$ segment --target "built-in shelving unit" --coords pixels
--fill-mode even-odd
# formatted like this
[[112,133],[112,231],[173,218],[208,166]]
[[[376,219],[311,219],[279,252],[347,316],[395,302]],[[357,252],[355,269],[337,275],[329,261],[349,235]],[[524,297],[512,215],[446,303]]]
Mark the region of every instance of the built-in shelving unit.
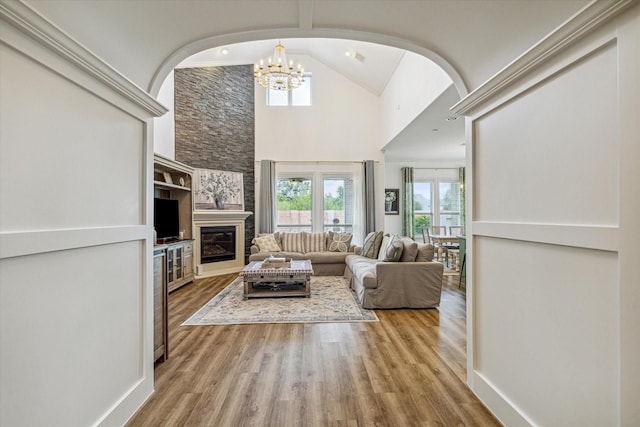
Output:
[[154,197],[178,200],[179,204],[179,229],[184,231],[183,239],[192,239],[192,214],[193,210],[192,189],[192,177],[194,172],[194,168],[163,156],[156,154],[154,156]]
[[168,293],[193,281],[194,275],[193,242],[192,236],[193,226],[192,178],[194,169],[186,165],[171,159],[155,154],[154,159],[154,197],[168,199],[178,200],[179,229],[181,233],[181,239],[169,242],[161,241],[156,241],[154,247],[154,360],[163,361],[167,359],[169,354],[168,335]]

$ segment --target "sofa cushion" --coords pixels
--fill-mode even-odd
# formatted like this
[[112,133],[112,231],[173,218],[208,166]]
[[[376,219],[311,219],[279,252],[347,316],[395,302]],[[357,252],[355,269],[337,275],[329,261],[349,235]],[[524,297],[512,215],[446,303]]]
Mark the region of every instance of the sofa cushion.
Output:
[[255,245],[259,247],[258,248],[260,253],[267,252],[279,252],[281,249],[277,243],[272,233],[267,235],[254,238]]
[[362,255],[369,258],[376,259],[378,255],[380,247],[383,237],[383,231],[376,231],[368,234],[365,238],[363,245],[362,251]]
[[282,232],[281,235],[282,246],[282,250],[288,252],[294,252],[305,253],[305,248],[306,232],[291,233],[289,232]]
[[329,239],[328,251],[335,252],[348,252],[351,243],[352,237],[352,233],[343,233],[329,232],[330,240]]
[[434,256],[434,246],[430,244],[418,244],[418,253],[416,257],[416,262],[423,262],[432,261]]
[[400,262],[415,262],[418,252],[418,243],[407,237],[402,237],[400,240],[403,245],[402,256],[401,254]]
[[379,261],[358,255],[347,255],[345,261],[353,276],[358,278],[362,284],[363,287],[369,289],[373,289],[377,288],[376,265]]
[[[385,236],[383,240],[378,258],[378,260],[386,262],[396,262],[400,260],[402,254],[403,248],[403,244],[400,239],[396,234],[392,236]],[[386,246],[384,242],[386,238],[387,239]]]
[[317,232],[315,233],[305,233],[305,241],[304,246],[305,252],[320,252],[326,250],[326,232]]
[[345,252],[335,252],[323,251],[321,252],[308,252],[304,254],[304,259],[308,259],[314,264],[334,264],[345,263],[345,257],[351,253]]

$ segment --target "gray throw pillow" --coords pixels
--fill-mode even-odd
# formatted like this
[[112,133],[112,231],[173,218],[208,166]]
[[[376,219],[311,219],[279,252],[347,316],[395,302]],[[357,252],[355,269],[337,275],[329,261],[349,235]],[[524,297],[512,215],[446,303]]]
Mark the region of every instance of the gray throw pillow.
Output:
[[416,258],[416,262],[423,262],[432,261],[434,256],[434,246],[430,244],[418,244],[418,253]]
[[362,255],[369,258],[375,259],[377,258],[380,247],[383,237],[383,231],[376,231],[368,234],[365,238],[362,251]]
[[402,255],[400,261],[403,262],[414,262],[416,259],[418,251],[418,243],[407,237],[401,237],[401,241],[403,244],[403,248]]

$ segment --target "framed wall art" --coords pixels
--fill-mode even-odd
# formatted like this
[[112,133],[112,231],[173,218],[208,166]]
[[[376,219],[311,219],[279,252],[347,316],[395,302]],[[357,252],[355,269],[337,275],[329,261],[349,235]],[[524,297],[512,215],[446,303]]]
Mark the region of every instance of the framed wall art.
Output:
[[385,198],[384,196],[385,204],[385,215],[399,215],[399,189],[385,189]]
[[196,169],[194,173],[193,193],[194,195],[194,206],[195,210],[231,210],[244,211],[243,177],[243,173],[204,169]]

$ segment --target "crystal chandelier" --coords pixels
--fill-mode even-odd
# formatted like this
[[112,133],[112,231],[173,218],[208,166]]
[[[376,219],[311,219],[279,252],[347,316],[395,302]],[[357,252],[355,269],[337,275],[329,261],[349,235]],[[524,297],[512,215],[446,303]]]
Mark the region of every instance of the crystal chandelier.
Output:
[[254,65],[254,77],[259,84],[267,89],[283,91],[290,91],[300,86],[304,81],[304,70],[300,64],[297,65],[297,69],[294,69],[292,60],[287,63],[287,60],[284,46],[280,43],[275,47],[273,57],[268,57],[266,68],[262,59]]

